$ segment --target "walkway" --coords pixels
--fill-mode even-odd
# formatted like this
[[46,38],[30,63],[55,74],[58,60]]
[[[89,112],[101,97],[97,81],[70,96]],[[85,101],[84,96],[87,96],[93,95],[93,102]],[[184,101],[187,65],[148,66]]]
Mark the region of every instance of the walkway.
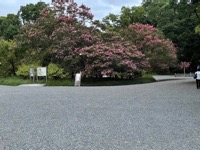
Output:
[[184,80],[171,80],[167,81],[136,85],[107,87],[81,87],[77,88],[73,87],[20,87],[0,86],[0,149],[11,150],[31,149],[34,150],[98,150],[189,150],[196,150],[200,149],[200,90],[195,89],[195,81],[191,78],[184,78]]

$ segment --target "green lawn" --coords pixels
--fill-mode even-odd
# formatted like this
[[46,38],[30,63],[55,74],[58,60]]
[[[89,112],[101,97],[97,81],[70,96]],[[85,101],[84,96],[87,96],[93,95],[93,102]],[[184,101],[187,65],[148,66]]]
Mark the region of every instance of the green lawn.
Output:
[[[144,83],[148,83],[155,82],[155,79],[150,75],[146,76],[144,76],[140,78],[130,80],[126,79],[122,80],[123,79],[117,79],[119,80],[106,78],[98,79],[86,79],[82,80],[81,85],[82,86],[106,86],[123,85],[140,84]],[[24,79],[17,77],[10,77],[2,78],[1,76],[0,81],[0,85],[8,85],[15,86],[23,84],[31,84],[34,82],[29,79]],[[39,82],[40,83],[45,84],[47,85],[45,86],[74,86],[74,80],[68,79],[64,79],[60,80],[49,80],[48,79],[47,84],[45,80],[39,80]],[[34,83],[38,83],[38,82],[36,82]]]
[[29,80],[25,80],[21,78],[17,77],[13,77],[15,76],[11,77],[5,77],[7,78],[0,77],[0,85],[7,85],[16,86],[22,84],[28,84],[33,83]]

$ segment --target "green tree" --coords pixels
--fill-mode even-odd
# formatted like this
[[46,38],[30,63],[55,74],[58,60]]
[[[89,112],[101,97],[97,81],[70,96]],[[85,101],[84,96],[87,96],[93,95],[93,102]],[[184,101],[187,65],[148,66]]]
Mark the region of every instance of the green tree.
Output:
[[[183,61],[191,62],[191,68],[195,69],[199,59],[200,59],[199,51],[199,47],[197,43],[199,43],[200,39],[199,35],[195,33],[195,28],[198,24],[198,19],[199,21],[198,15],[196,12],[195,6],[192,4],[178,3],[180,4],[170,5],[164,9],[167,11],[165,12],[164,13],[163,18],[159,21],[158,28],[162,31],[163,31],[166,36],[167,37],[171,39],[176,45],[178,51],[177,55],[180,62]],[[167,14],[166,14],[166,12],[170,12],[172,12]]]
[[28,4],[25,6],[21,6],[19,12],[18,10],[18,15],[21,19],[24,24],[28,22],[33,22],[37,20],[38,17],[39,19],[40,13],[45,7],[48,7],[46,6],[48,5],[43,2],[39,2],[36,4],[31,4],[33,3]]
[[109,15],[104,18],[103,19],[101,24],[100,25],[101,29],[111,31],[117,31],[119,28],[120,24],[119,20],[120,22],[119,15],[112,14],[110,13]]
[[18,34],[18,31],[20,27],[20,22],[17,15],[12,14],[8,14],[7,17],[0,17],[0,36],[4,38],[6,40],[11,40],[15,37],[14,36]]
[[37,20],[36,22],[24,24],[20,29],[19,33],[16,37],[15,39],[17,43],[24,55],[23,61],[27,63],[38,61],[43,65],[48,65],[51,59],[50,48],[52,44],[52,40],[49,38],[53,32],[59,25],[59,23],[57,19],[55,19],[55,12],[52,10],[46,7],[46,8],[42,10],[41,15]]
[[20,61],[20,57],[16,43],[13,41],[7,41],[3,39],[0,39],[0,65],[1,63],[0,67],[1,67],[0,71],[0,75],[2,76],[11,75],[15,75],[16,73],[16,69]]
[[146,20],[144,19],[146,14],[146,12],[144,8],[140,6],[136,7],[137,6],[134,6],[130,8],[128,7],[122,7],[121,10],[120,21],[121,27],[127,27],[134,22],[146,23]]
[[196,7],[195,12],[195,13],[198,18],[198,24],[195,28],[195,32],[199,34],[200,32],[200,3],[195,3],[195,9]]
[[1,16],[0,18],[0,37],[3,37],[3,29],[1,29],[3,27],[1,27],[3,22],[5,21],[6,17]]
[[122,6],[120,15],[110,14],[107,16],[103,18],[102,23],[104,25],[102,29],[110,31],[119,31],[121,27],[122,28],[128,27],[131,23],[136,22],[143,23],[147,23],[146,16],[146,12],[144,8],[144,7],[139,6],[139,7],[134,6],[132,7],[123,7]]

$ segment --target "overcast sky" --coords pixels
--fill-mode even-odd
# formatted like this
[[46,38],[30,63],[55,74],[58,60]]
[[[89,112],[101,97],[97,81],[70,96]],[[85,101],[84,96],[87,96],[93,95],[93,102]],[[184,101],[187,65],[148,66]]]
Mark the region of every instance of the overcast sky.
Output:
[[[143,0],[75,0],[73,1],[79,4],[79,5],[84,4],[92,9],[91,10],[91,11],[94,15],[94,19],[101,19],[110,13],[118,14],[119,13],[122,6],[137,6],[141,5],[142,1]],[[17,13],[20,8],[20,6],[24,6],[27,4],[32,3],[36,3],[40,0],[0,0],[0,16],[5,16],[9,13],[12,13],[17,14]],[[48,4],[51,3],[51,0],[41,0],[44,2]]]

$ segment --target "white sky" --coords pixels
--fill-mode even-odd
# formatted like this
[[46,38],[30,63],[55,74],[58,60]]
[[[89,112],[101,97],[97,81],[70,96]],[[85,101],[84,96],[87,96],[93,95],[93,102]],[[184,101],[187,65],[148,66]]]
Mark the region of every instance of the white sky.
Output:
[[[78,3],[78,5],[84,4],[85,5],[88,7],[92,8],[91,9],[92,14],[94,14],[94,19],[101,19],[106,16],[110,13],[117,14],[119,14],[120,10],[122,6],[127,6],[131,7],[132,6],[136,6],[141,5],[142,1],[143,0],[74,0],[74,2]],[[20,8],[20,6],[24,6],[31,3],[36,4],[39,0],[0,0],[0,16],[5,16],[9,13],[12,13],[17,14],[17,13]],[[48,4],[51,3],[51,0],[41,0],[44,2]]]

